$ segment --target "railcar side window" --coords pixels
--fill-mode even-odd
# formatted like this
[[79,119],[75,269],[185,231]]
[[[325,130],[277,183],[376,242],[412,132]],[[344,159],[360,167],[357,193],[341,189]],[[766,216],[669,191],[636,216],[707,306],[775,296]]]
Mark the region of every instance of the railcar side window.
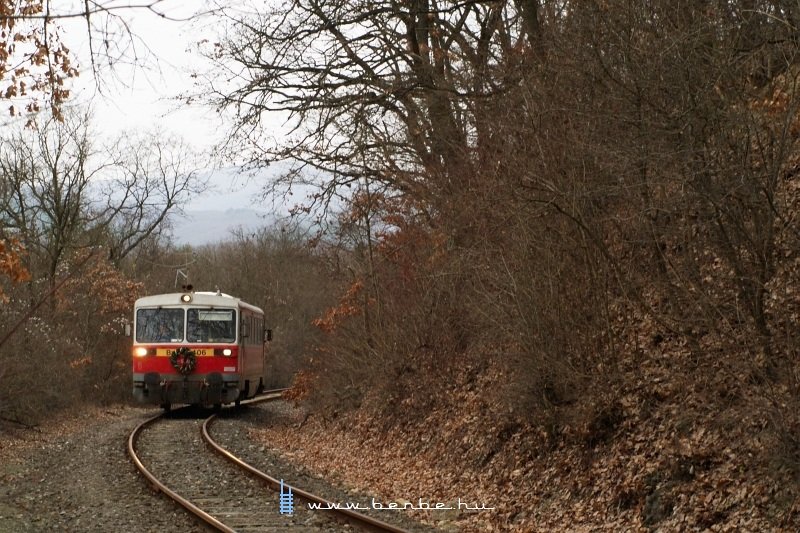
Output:
[[236,337],[236,320],[235,311],[230,309],[189,309],[188,314],[187,341],[193,342],[231,343],[235,341]]
[[184,321],[184,309],[165,309],[138,309],[136,317],[136,341],[144,343],[163,342],[167,343],[183,341]]

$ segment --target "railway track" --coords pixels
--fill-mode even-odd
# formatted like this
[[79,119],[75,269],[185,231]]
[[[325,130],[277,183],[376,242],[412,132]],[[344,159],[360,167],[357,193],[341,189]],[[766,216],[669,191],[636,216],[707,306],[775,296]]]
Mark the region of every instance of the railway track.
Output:
[[[280,514],[280,481],[246,463],[214,441],[210,429],[216,417],[212,415],[204,420],[198,418],[196,411],[187,410],[174,411],[168,419],[162,414],[148,419],[135,428],[128,438],[128,453],[141,474],[146,477],[155,490],[164,494],[216,531],[248,533],[282,531],[288,527],[300,531],[332,532],[341,530],[343,521],[367,530],[400,533],[408,533],[403,529],[348,509],[309,510],[307,506],[295,500],[292,514]],[[284,483],[284,493],[290,489],[295,499],[325,505],[332,503],[318,496]],[[272,391],[243,404],[275,400],[281,397],[280,391]]]

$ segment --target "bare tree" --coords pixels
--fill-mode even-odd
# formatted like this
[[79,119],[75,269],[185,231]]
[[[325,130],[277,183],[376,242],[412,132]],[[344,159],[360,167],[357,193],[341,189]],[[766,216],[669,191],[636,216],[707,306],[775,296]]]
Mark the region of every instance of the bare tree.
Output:
[[100,169],[92,169],[88,163],[91,153],[86,123],[79,117],[75,116],[62,123],[53,118],[46,119],[38,131],[21,130],[0,143],[0,172],[5,185],[1,206],[5,229],[15,230],[28,250],[43,259],[48,277],[54,283],[56,271],[66,252],[77,244],[90,222],[88,193],[91,180]]
[[[213,103],[236,111],[238,123],[227,148],[257,165],[288,158],[298,163],[287,180],[322,173],[325,193],[333,193],[333,185],[351,185],[365,178],[419,197],[433,198],[432,191],[455,191],[468,188],[473,175],[476,149],[488,132],[482,127],[477,104],[515,83],[500,66],[513,61],[524,34],[516,8],[508,3],[414,1],[410,3],[383,2],[295,0],[275,8],[255,7],[248,13],[222,8],[230,30],[207,52],[217,63],[208,79]],[[273,111],[288,114],[293,134],[285,141],[272,142],[265,134],[264,116]]]
[[169,214],[182,210],[182,205],[191,195],[203,192],[206,183],[200,178],[200,170],[204,167],[200,157],[182,140],[156,132],[152,133],[126,136],[108,149],[109,155],[117,158],[113,168],[113,177],[101,185],[104,205],[97,208],[97,227],[106,231],[108,236],[109,259],[117,264],[145,240],[166,228]]
[[88,117],[68,115],[63,122],[52,117],[44,119],[35,130],[24,128],[0,142],[0,172],[4,185],[0,206],[0,214],[5,230],[17,233],[28,250],[44,260],[48,279],[53,283],[58,268],[67,252],[84,246],[107,245],[112,262],[118,262],[149,236],[163,229],[168,216],[192,193],[202,190],[204,184],[198,177],[199,160],[183,142],[158,134],[123,137],[110,146],[99,148],[92,141]]

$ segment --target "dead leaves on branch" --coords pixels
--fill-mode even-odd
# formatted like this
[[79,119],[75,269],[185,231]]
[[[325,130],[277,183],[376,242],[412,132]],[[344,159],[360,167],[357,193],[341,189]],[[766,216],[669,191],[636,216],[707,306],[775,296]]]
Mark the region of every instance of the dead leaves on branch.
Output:
[[[28,271],[24,266],[22,262],[21,255],[24,251],[24,247],[16,240],[4,240],[0,239],[0,274],[9,279],[13,283],[18,283],[30,280],[30,275]],[[0,302],[6,301],[6,295],[0,285]]]
[[[104,333],[114,332],[119,334],[123,323],[130,311],[135,300],[143,290],[143,283],[131,280],[107,259],[97,255],[88,262],[80,276],[73,276],[57,294],[59,310],[77,318],[88,313],[92,318],[102,320],[98,330]],[[85,258],[78,254],[70,264],[78,264]]]
[[61,41],[61,30],[54,18],[50,18],[44,0],[0,0],[0,81],[0,97],[12,101],[8,109],[12,116],[21,112],[19,105],[28,113],[34,113],[40,110],[39,98],[44,96],[54,116],[61,119],[60,107],[71,94],[65,83],[79,74],[74,62],[74,55]]
[[364,287],[364,283],[360,280],[355,280],[347,290],[340,300],[338,305],[327,310],[324,316],[313,320],[313,324],[325,333],[332,333],[346,318],[361,314],[363,301],[362,303],[360,296]]

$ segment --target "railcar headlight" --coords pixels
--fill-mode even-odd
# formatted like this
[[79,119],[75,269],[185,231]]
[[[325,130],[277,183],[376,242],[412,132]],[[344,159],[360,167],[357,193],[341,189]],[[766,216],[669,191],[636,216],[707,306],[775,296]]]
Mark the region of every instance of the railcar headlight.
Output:
[[141,347],[139,347],[134,350],[135,355],[139,357],[143,357],[147,355],[148,351],[147,348]]
[[182,294],[180,300],[184,303],[188,303],[192,301],[192,295],[190,294]]
[[222,352],[224,356],[231,356],[232,354],[232,350],[227,348],[225,350],[224,348]]

